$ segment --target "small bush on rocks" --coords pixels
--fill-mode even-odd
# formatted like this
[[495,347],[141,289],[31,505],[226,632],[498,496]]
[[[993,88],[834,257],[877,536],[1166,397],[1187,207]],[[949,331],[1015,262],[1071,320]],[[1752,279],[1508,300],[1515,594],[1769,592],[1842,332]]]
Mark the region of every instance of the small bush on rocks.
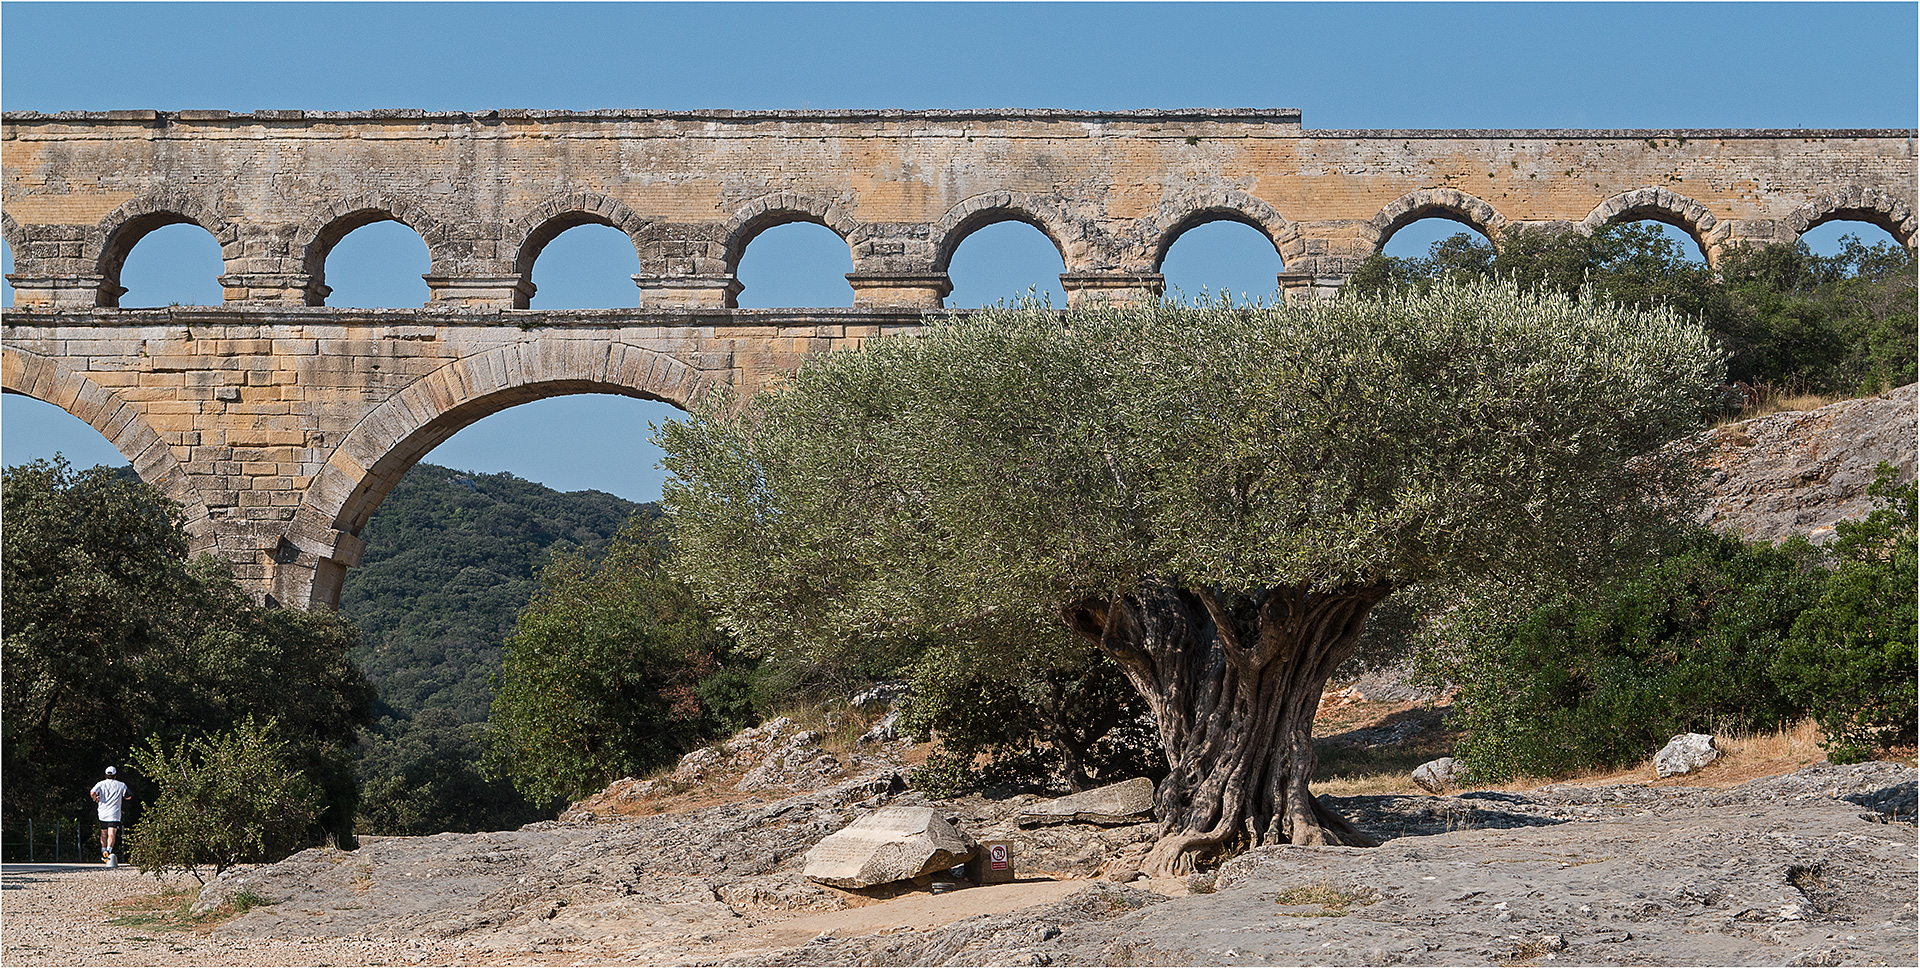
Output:
[[250,715],[229,731],[196,737],[169,751],[157,737],[132,755],[133,762],[160,790],[157,798],[130,832],[132,863],[145,874],[177,869],[192,872],[198,865],[211,865],[217,874],[240,862],[274,862],[304,847],[307,827],[319,814],[324,800],[318,787],[290,766],[289,746],[276,736],[275,720],[256,725]]

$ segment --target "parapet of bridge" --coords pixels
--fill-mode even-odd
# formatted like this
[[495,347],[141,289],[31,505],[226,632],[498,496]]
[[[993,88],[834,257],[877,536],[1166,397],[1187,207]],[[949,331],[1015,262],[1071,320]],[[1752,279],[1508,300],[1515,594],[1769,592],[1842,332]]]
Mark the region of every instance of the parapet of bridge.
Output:
[[[1294,109],[1159,111],[488,111],[6,113],[0,120],[0,228],[15,257],[15,302],[4,324],[4,390],[50,401],[90,422],[185,508],[198,547],[221,554],[254,589],[290,603],[331,605],[370,511],[415,460],[463,426],[513,403],[571,392],[613,392],[683,404],[718,382],[752,389],[818,351],[921,325],[949,291],[948,260],[972,231],[1008,219],[1038,227],[1061,252],[1068,299],[1137,299],[1161,290],[1160,262],[1182,232],[1213,220],[1241,221],[1266,235],[1283,261],[1278,286],[1293,297],[1329,292],[1402,225],[1436,215],[1476,228],[1496,244],[1518,228],[1585,232],[1610,222],[1653,218],[1687,231],[1712,263],[1741,242],[1788,241],[1830,219],[1870,221],[1911,248],[1916,240],[1914,130],[1308,130]],[[739,258],[757,233],[794,220],[823,224],[848,242],[854,307],[757,312],[734,309]],[[386,219],[418,231],[431,254],[430,303],[416,311],[325,308],[327,253],[352,229]],[[559,232],[590,222],[626,232],[640,257],[633,310],[529,311],[533,262]],[[119,269],[135,243],[154,228],[183,221],[206,227],[222,245],[224,305],[121,311]]]

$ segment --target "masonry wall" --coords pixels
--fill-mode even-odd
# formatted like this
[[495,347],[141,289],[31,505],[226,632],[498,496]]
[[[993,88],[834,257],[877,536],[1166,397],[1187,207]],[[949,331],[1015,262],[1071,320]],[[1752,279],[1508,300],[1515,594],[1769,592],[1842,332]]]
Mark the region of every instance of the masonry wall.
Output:
[[[1263,231],[1284,261],[1279,283],[1292,295],[1328,291],[1403,224],[1431,215],[1456,219],[1499,240],[1519,227],[1583,232],[1615,220],[1655,218],[1691,232],[1711,259],[1740,241],[1786,241],[1829,218],[1866,219],[1915,244],[1914,131],[1309,131],[1294,110],[1160,112],[298,112],[136,111],[0,117],[0,228],[15,256],[16,304],[0,328],[0,389],[49,401],[88,421],[184,507],[197,548],[222,554],[254,589],[288,603],[330,605],[361,550],[357,535],[378,502],[419,456],[466,425],[507,406],[557,394],[604,391],[685,404],[716,383],[755,389],[808,355],[922,325],[950,289],[946,263],[968,232],[1010,218],[1039,226],[1061,250],[1069,299],[1133,299],[1160,289],[1160,259],[1183,230],[1221,218]],[[849,242],[854,309],[734,310],[739,256],[759,231],[791,220],[823,223]],[[431,253],[430,304],[414,311],[326,308],[325,260],[334,243],[356,227],[391,218],[418,230]],[[588,222],[624,230],[641,256],[632,310],[527,311],[534,258],[557,233]],[[120,264],[147,231],[181,221],[205,226],[222,244],[224,306],[118,310]]]
[[482,112],[127,112],[6,115],[0,126],[0,179],[22,304],[114,305],[119,261],[142,233],[168,221],[196,221],[222,241],[228,300],[318,305],[325,299],[324,256],[342,234],[371,220],[396,218],[422,233],[434,261],[430,277],[435,301],[504,307],[527,306],[533,257],[553,234],[586,221],[625,229],[642,257],[635,306],[730,305],[738,257],[756,232],[785,221],[819,221],[849,241],[861,304],[935,306],[946,291],[946,260],[969,231],[1011,217],[1037,225],[1061,248],[1070,292],[1156,287],[1160,258],[1182,230],[1219,217],[1248,222],[1272,239],[1296,288],[1344,275],[1401,224],[1430,214],[1456,218],[1494,237],[1515,224],[1589,228],[1614,219],[1654,217],[1690,231],[1711,255],[1736,240],[1790,240],[1827,217],[1868,218],[1911,245],[1915,236],[1913,131],[1319,131],[1302,128],[1296,110],[1162,112]]

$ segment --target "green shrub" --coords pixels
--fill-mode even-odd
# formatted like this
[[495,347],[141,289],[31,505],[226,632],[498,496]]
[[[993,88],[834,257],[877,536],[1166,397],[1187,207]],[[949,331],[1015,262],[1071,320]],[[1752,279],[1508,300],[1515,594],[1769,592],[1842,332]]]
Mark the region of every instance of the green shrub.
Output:
[[170,751],[156,736],[132,755],[133,764],[158,788],[158,795],[129,833],[132,861],[142,873],[193,869],[200,865],[212,865],[216,874],[240,862],[274,862],[305,846],[308,825],[319,815],[324,800],[318,787],[289,765],[293,754],[277,735],[273,719],[257,726],[250,714],[228,731],[194,737]]
[[540,573],[541,588],[519,616],[505,652],[481,764],[484,777],[507,780],[532,802],[580,798],[623,776],[638,776],[666,764],[740,721],[740,677],[726,673],[744,662],[685,587],[668,576],[660,561],[666,540],[657,523],[638,515],[617,535],[605,556],[596,562],[579,553],[557,552]]
[[1773,728],[1799,715],[1800,709],[1784,694],[1773,673],[1773,659],[1803,610],[1818,601],[1824,576],[1816,550],[1802,538],[1777,546],[1753,545],[1702,530],[1680,551],[1648,567],[1638,577],[1580,596],[1567,596],[1513,620],[1489,620],[1476,627],[1471,616],[1453,618],[1448,628],[1471,639],[1445,673],[1463,688],[1455,707],[1456,723],[1466,730],[1455,752],[1475,779],[1493,782],[1524,774],[1549,775],[1635,763],[1679,733]]
[[1772,673],[1790,697],[1820,723],[1831,760],[1842,764],[1863,759],[1878,745],[1914,742],[1916,730],[1917,627],[1920,623],[1920,573],[1916,567],[1916,485],[1894,488],[1892,468],[1883,463],[1871,493],[1889,503],[1860,522],[1840,522],[1832,551],[1836,563],[1815,604],[1800,613],[1772,665]]
[[[902,705],[899,729],[919,739],[938,738],[944,757],[921,771],[915,785],[927,791],[929,783],[952,793],[982,787],[1049,789],[1061,783],[1075,791],[1140,775],[1163,777],[1167,769],[1156,735],[1141,724],[1148,708],[1114,661],[1093,649],[1062,637],[1056,647],[1015,652],[992,652],[964,646],[932,647],[911,670],[912,691]],[[971,766],[984,754],[989,764],[977,772]]]
[[1916,379],[1915,261],[1910,250],[1890,241],[1867,246],[1854,236],[1843,237],[1841,252],[1828,258],[1813,254],[1803,243],[1729,247],[1716,269],[1687,258],[1682,247],[1648,224],[1605,225],[1589,235],[1521,229],[1506,232],[1497,251],[1483,239],[1463,233],[1433,243],[1426,258],[1370,257],[1347,279],[1346,290],[1364,294],[1410,287],[1426,289],[1443,277],[1516,279],[1520,285],[1570,294],[1588,285],[1604,298],[1626,305],[1668,306],[1705,324],[1729,352],[1728,378],[1768,386],[1775,392],[1876,393],[1884,386],[1902,386]]

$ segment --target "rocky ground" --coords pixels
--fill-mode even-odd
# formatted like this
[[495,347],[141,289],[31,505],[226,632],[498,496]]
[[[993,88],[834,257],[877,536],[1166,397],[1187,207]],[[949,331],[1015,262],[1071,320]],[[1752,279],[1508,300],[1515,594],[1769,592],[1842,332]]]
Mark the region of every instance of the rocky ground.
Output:
[[[1723,789],[1647,782],[1505,791],[1329,797],[1328,803],[1386,842],[1380,849],[1282,848],[1252,850],[1192,879],[1118,883],[1152,839],[1151,825],[1020,827],[1015,819],[1036,797],[933,802],[901,785],[897,741],[834,757],[841,770],[823,772],[822,750],[787,723],[711,756],[695,756],[646,795],[619,784],[562,820],[502,833],[368,839],[358,851],[310,850],[277,865],[229,873],[199,893],[196,908],[166,925],[101,910],[101,898],[154,893],[158,885],[129,871],[8,872],[5,896],[5,964],[496,964],[603,963],[755,965],[1473,964],[1910,965],[1916,962],[1915,770],[1902,764],[1817,765]],[[853,892],[812,884],[798,874],[806,849],[859,815],[887,804],[933,804],[976,839],[1013,841],[1019,881],[943,892],[925,881]],[[704,776],[709,789],[759,785],[725,803],[671,810],[657,798],[688,796],[686,776]],[[236,900],[255,906],[225,918]]]

